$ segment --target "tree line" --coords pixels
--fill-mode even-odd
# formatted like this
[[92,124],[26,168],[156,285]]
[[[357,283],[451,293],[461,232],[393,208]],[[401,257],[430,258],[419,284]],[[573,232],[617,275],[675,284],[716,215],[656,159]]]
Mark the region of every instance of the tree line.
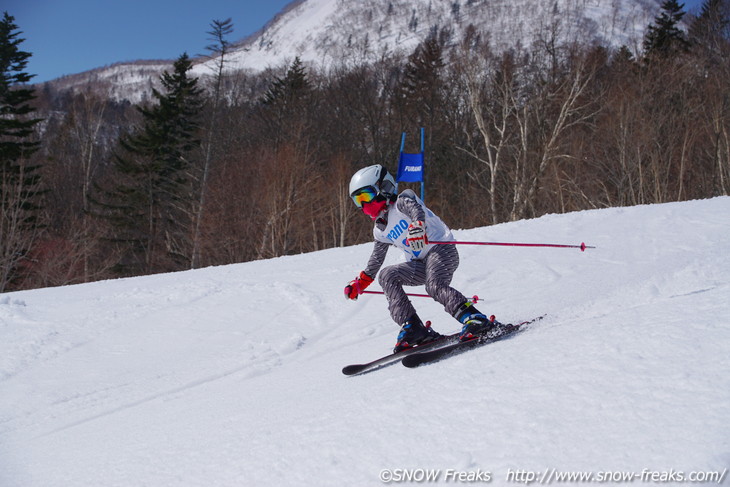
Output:
[[705,0],[700,12],[688,20],[677,0],[666,0],[646,33],[640,53],[593,44],[561,44],[548,37],[498,53],[490,48],[488,34],[473,26],[458,40],[446,29],[436,29],[408,56],[390,55],[366,64],[315,69],[295,58],[291,64],[256,74],[226,70],[232,21],[212,21],[208,50],[216,70],[201,79],[190,75],[191,59],[183,53],[161,77],[150,101],[137,105],[115,100],[91,85],[86,91],[61,91],[30,85],[25,69],[30,53],[22,51],[18,28],[7,12],[0,24],[0,104],[0,206],[0,291],[67,284],[233,263],[355,244],[372,239],[370,222],[357,211],[347,195],[350,176],[363,166],[381,162],[395,172],[401,132],[409,132],[415,153],[419,127],[426,127],[426,202],[454,228],[468,228],[574,210],[686,200],[728,194],[730,173],[730,0]]

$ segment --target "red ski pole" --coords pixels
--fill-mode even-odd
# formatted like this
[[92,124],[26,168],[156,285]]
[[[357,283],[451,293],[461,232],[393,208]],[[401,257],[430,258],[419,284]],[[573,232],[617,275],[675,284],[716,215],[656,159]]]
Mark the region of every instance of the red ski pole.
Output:
[[518,243],[496,242],[485,242],[463,241],[430,241],[427,243],[443,245],[448,244],[471,245],[511,246],[524,247],[541,247],[564,248],[579,248],[582,252],[586,249],[594,249],[594,246],[588,246],[584,243],[577,245],[551,244],[537,243]]
[[[421,297],[430,298],[431,296],[427,294],[410,293],[406,293],[407,296],[416,297]],[[366,291],[362,291],[362,294],[384,295],[385,293],[381,291],[372,291],[364,290]],[[478,302],[480,298],[476,295],[472,297],[467,299],[470,301],[474,303]]]

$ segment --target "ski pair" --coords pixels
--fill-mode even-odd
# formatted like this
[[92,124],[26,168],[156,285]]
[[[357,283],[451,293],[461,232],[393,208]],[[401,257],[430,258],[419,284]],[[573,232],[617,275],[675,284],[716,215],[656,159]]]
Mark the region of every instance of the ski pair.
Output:
[[476,347],[501,340],[521,330],[526,326],[543,318],[544,315],[514,325],[510,324],[502,325],[498,333],[485,336],[478,336],[465,341],[459,341],[459,333],[445,336],[435,341],[396,353],[390,354],[365,364],[355,364],[344,367],[341,372],[346,375],[354,375],[373,371],[400,361],[407,367],[412,368],[423,364],[437,361],[450,356],[459,354]]
[[486,335],[479,335],[463,341],[459,341],[442,347],[430,350],[421,350],[408,356],[403,358],[402,364],[410,369],[424,364],[434,362],[455,355],[459,354],[474,348],[501,340],[510,336],[521,330],[523,326],[536,320],[531,320],[528,322],[522,322],[515,325],[511,324],[501,325],[497,331]]

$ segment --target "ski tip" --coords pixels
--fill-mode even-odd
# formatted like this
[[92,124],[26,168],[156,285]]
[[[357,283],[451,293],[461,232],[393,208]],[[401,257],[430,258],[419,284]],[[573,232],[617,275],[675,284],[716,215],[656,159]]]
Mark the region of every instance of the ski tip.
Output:
[[418,354],[415,354],[404,358],[401,362],[405,367],[409,368],[413,368],[417,367],[423,363],[419,359],[419,357],[415,356]]
[[355,375],[361,372],[365,368],[363,365],[357,364],[352,364],[354,365],[350,365],[343,367],[342,372],[345,375],[352,376],[350,375]]

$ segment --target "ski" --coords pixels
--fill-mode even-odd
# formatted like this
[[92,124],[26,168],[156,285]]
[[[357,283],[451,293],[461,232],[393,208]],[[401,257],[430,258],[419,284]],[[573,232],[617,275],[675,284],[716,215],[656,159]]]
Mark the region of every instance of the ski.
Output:
[[530,320],[522,322],[515,325],[505,325],[505,328],[499,333],[495,335],[485,336],[479,336],[462,342],[458,342],[442,347],[430,350],[417,350],[402,359],[402,364],[407,367],[412,368],[425,364],[430,363],[465,352],[471,349],[507,338],[524,329],[526,325],[533,323],[543,318],[542,316]]
[[439,347],[448,346],[453,344],[458,341],[459,333],[449,335],[445,335],[441,338],[429,343],[387,355],[367,363],[347,365],[342,369],[342,373],[346,375],[355,375],[373,371],[393,364],[412,354],[419,352],[425,352],[429,350],[433,350]]

